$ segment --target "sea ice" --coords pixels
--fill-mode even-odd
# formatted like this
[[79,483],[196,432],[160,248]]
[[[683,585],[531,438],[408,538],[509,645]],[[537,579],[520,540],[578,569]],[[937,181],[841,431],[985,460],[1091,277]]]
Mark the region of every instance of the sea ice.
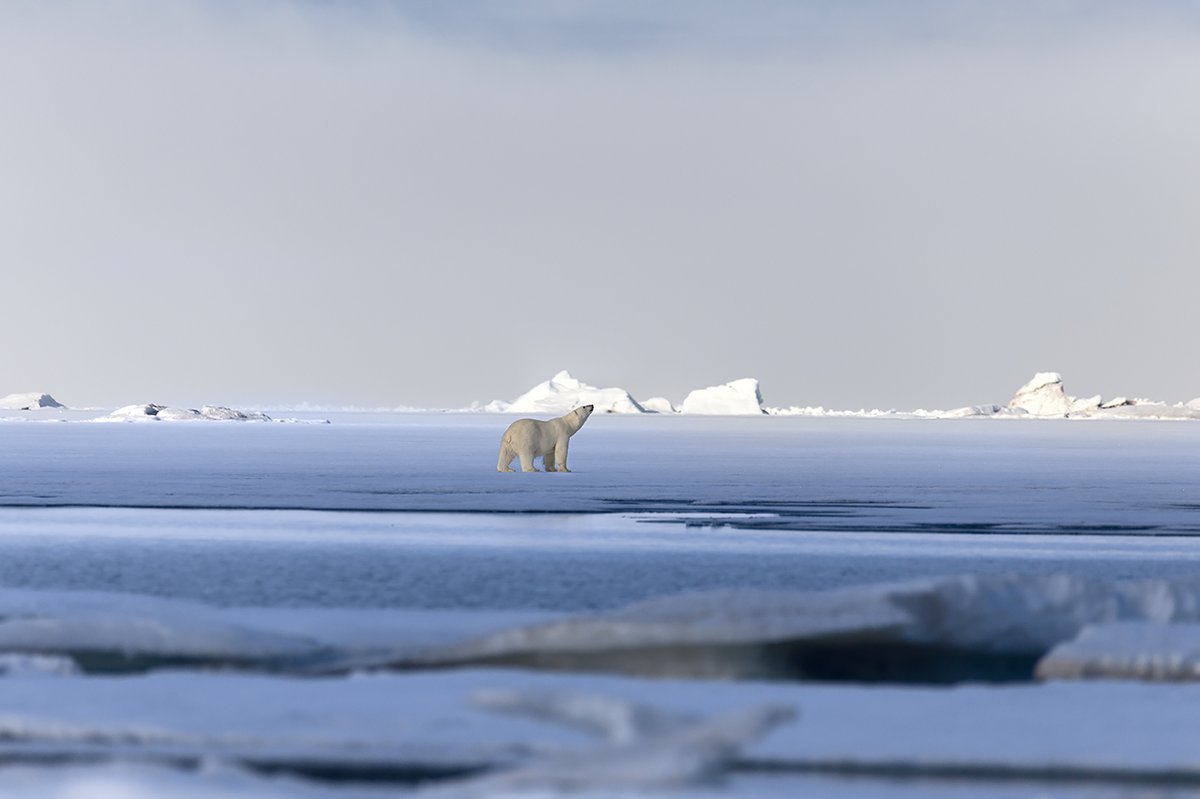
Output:
[[0,588],[0,672],[77,660],[86,667],[99,663],[100,670],[138,671],[174,662],[239,666],[243,668],[275,670],[334,656],[355,658],[386,651],[404,650],[415,656],[427,650],[491,632],[553,618],[555,614],[540,612],[491,611],[487,612],[323,608],[289,609],[273,608],[219,607],[178,599],[89,591],[53,591]]
[[105,662],[108,668],[121,664],[152,663],[181,660],[252,664],[279,658],[310,656],[321,648],[317,642],[302,637],[278,634],[262,628],[241,623],[228,612],[184,601],[84,592],[45,592],[0,588],[0,652],[20,654],[63,655],[92,662]]
[[494,691],[476,696],[476,703],[487,709],[530,715],[541,720],[556,721],[602,734],[609,743],[531,759],[520,766],[458,784],[472,795],[549,790],[555,792],[607,789],[655,790],[709,784],[723,777],[734,764],[744,746],[797,716],[794,707],[777,703],[723,713],[710,719],[701,720],[677,714],[667,714],[637,703],[594,694]]
[[[583,796],[639,796],[706,775],[692,766],[708,762],[737,770],[705,796],[762,796],[736,790],[738,775],[761,768],[780,778],[784,790],[770,795],[828,795],[794,790],[802,774],[818,771],[860,781],[858,797],[885,796],[898,769],[910,778],[951,774],[981,795],[994,796],[997,777],[1028,780],[1030,798],[1068,780],[1111,781],[1128,791],[1163,780],[1195,784],[1200,775],[1195,753],[1200,686],[1127,683],[1032,683],[1005,686],[901,687],[811,683],[660,680],[471,669],[393,674],[360,674],[338,679],[284,679],[227,672],[165,672],[114,679],[83,676],[57,680],[29,677],[0,678],[0,757],[18,758],[35,751],[57,766],[42,772],[51,784],[67,763],[94,764],[99,757],[127,763],[253,767],[260,774],[338,773],[351,780],[388,774],[442,776],[484,769],[480,780],[429,790],[435,796],[559,796],[562,787],[596,791]],[[632,722],[630,743],[595,743],[577,731],[589,705],[593,729],[620,728],[619,717],[654,719],[653,723]],[[558,716],[567,728],[484,711],[473,701],[482,689],[494,704],[529,705],[535,718]],[[0,770],[0,794],[42,797],[45,793],[12,793],[12,766]],[[800,711],[800,720],[751,739],[788,714],[788,707]],[[524,790],[502,790],[507,772],[521,779]],[[605,756],[608,769],[587,768],[592,752]],[[339,784],[324,784],[327,797],[343,797]],[[383,783],[378,788],[394,796],[399,785]],[[579,772],[561,774],[574,757]],[[730,751],[742,742],[744,755]]]
[[1041,679],[1123,679],[1165,681],[1200,681],[1200,624],[1190,623],[1163,624],[1140,622],[1118,622],[1085,626],[1077,637],[1059,644],[1039,661],[1036,674]]
[[[537,667],[604,670],[662,676],[770,677],[796,671],[801,676],[861,679],[867,676],[853,670],[868,662],[871,673],[886,679],[952,681],[995,671],[1000,678],[1030,677],[1036,659],[1089,624],[1120,621],[1200,622],[1200,582],[1136,581],[1111,582],[1066,575],[1044,576],[969,576],[812,592],[767,591],[736,589],[690,593],[644,601],[611,612],[571,617],[504,631],[429,653],[422,661],[429,664],[516,663]],[[915,650],[943,652],[929,663],[905,661]],[[973,656],[952,668],[939,661],[947,652]],[[777,645],[788,646],[781,658]]]

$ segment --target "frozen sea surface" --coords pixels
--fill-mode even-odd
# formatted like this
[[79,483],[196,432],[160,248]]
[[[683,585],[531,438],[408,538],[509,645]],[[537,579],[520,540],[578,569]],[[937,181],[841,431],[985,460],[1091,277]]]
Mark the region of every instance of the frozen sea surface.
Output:
[[341,414],[329,426],[262,423],[0,423],[0,506],[70,506],[504,512],[765,511],[779,516],[752,524],[805,530],[1196,534],[1200,527],[1200,426],[1186,422],[818,419],[755,417],[721,418],[595,415],[571,442],[571,474],[499,474],[494,469],[500,435],[512,417],[488,414]]
[[[1200,424],[1166,422],[626,417],[594,416],[572,442],[571,474],[495,473],[497,441],[512,417],[468,414],[333,414],[329,425],[221,422],[92,424],[8,413],[0,425],[0,582],[5,640],[154,648],[262,657],[328,641],[353,652],[380,643],[425,647],[575,612],[605,610],[648,598],[706,589],[822,590],[920,577],[966,574],[1069,575],[1097,580],[1193,578],[1200,568]],[[330,778],[345,762],[314,766],[323,757],[379,755],[384,765],[437,762],[438,746],[496,763],[583,741],[528,720],[492,721],[467,705],[471,690],[500,686],[618,695],[706,717],[767,700],[795,704],[800,720],[746,744],[749,762],[802,764],[782,773],[740,765],[721,780],[666,790],[537,791],[536,796],[770,796],[891,797],[1194,796],[1200,783],[1193,742],[1200,739],[1195,686],[1110,684],[926,687],[634,680],[525,671],[437,671],[314,679],[176,668],[116,678],[73,672],[62,656],[27,657],[13,648],[0,668],[0,794],[7,796],[399,796],[418,787],[409,778],[373,784]],[[648,767],[677,766],[696,750],[683,748]],[[460,795],[532,795],[464,789]]]
[[493,414],[334,414],[331,425],[0,422],[0,585],[120,591],[240,605],[576,610],[614,607],[639,599],[687,590],[729,587],[812,589],[959,573],[1069,573],[1116,578],[1184,577],[1196,573],[1200,547],[1200,425],[1169,422],[715,418],[594,416],[572,441],[571,474],[499,474],[494,468],[498,439],[510,418]]
[[1187,578],[1200,574],[1200,538],[1179,536],[1002,534],[902,532],[824,532],[742,528],[747,516],[682,517],[672,514],[391,513],[97,508],[0,508],[0,585],[27,588],[113,591],[191,599],[222,606],[248,606],[580,611],[606,609],[665,594],[722,588],[812,590],[956,574],[1067,574],[1114,579]]

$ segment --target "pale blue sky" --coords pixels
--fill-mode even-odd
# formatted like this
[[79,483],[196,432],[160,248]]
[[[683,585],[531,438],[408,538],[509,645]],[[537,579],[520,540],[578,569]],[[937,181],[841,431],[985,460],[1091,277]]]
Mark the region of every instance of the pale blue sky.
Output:
[[46,390],[74,406],[138,402],[453,406],[514,396],[564,367],[586,381],[679,400],[688,389],[755,375],[769,404],[915,408],[1002,401],[1037,370],[1063,371],[1070,393],[1136,394],[1180,402],[1200,395],[1192,348],[1200,250],[1200,12],[1187,3],[641,3],[9,2],[0,7],[0,247],[6,285],[0,303],[10,341],[0,357],[0,392]]

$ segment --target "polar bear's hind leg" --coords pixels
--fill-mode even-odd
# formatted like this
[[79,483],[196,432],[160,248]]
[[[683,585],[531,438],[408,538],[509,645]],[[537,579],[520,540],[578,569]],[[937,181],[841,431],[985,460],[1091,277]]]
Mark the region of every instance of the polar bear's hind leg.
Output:
[[553,448],[542,455],[545,472],[556,472],[555,459],[555,451]]
[[499,459],[497,465],[497,471],[502,472],[514,472],[510,465],[516,453],[511,448],[506,441],[503,441],[500,448]]

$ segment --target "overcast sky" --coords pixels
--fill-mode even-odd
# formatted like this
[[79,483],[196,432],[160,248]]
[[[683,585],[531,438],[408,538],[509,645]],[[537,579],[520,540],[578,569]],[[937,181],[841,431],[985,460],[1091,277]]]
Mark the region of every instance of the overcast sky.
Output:
[[912,409],[1004,401],[1036,371],[1062,371],[1070,394],[1131,394],[1178,402],[1200,396],[1196,302],[1200,296],[1200,17],[1192,3],[1016,2],[435,2],[11,2],[0,5],[0,305],[3,318],[0,392],[48,391],[71,406],[137,403],[457,407],[518,394],[564,367],[586,382],[680,400],[689,389],[757,376],[768,404]]

